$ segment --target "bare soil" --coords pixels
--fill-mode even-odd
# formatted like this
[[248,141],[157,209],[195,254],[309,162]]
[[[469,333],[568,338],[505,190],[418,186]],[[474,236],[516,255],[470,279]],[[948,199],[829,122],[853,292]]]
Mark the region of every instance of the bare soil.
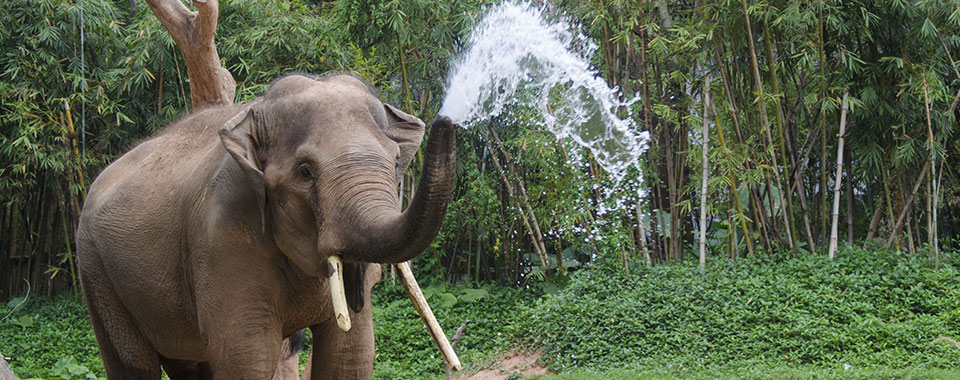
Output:
[[532,351],[528,352],[515,350],[507,353],[497,358],[492,362],[485,365],[474,372],[467,371],[454,378],[458,380],[504,380],[516,373],[521,374],[524,379],[531,378],[552,373],[541,364],[538,361],[541,355],[539,351]]

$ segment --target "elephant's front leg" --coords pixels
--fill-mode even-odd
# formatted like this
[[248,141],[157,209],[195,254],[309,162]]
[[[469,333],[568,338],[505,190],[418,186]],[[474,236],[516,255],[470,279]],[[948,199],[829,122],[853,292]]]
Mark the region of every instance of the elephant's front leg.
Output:
[[304,380],[309,372],[311,380],[330,379],[370,379],[372,374],[374,355],[374,334],[372,316],[372,308],[370,296],[372,288],[381,277],[380,264],[366,264],[365,277],[363,281],[363,305],[359,314],[350,309],[350,316],[353,327],[346,333],[339,328],[335,319],[331,318],[325,322],[311,327],[313,335],[313,350],[311,361],[304,373]]
[[248,313],[244,316],[226,312],[227,317],[213,323],[206,323],[203,333],[207,353],[214,380],[231,380],[236,379],[265,380],[272,379],[276,369],[281,350],[282,334],[274,316],[252,316]]

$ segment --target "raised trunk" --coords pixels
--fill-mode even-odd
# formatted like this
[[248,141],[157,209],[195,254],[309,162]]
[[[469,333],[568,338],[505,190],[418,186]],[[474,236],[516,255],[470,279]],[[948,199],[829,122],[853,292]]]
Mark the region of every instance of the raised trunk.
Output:
[[378,222],[365,226],[356,226],[359,230],[348,238],[343,255],[344,261],[360,261],[382,263],[397,263],[409,260],[421,253],[433,240],[441,226],[451,194],[454,176],[456,127],[448,118],[440,117],[433,122],[427,145],[421,178],[417,187],[418,191],[405,211],[401,213],[394,210],[384,210],[374,219]]

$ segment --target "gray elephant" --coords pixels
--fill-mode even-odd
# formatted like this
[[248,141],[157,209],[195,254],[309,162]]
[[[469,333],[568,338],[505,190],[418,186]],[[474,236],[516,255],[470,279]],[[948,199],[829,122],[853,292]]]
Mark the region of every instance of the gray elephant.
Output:
[[[453,183],[455,126],[447,118],[439,118],[432,124],[417,193],[403,213],[397,199],[397,182],[416,152],[424,135],[424,122],[380,101],[373,89],[355,77],[343,75],[289,75],[276,80],[262,97],[246,104],[207,109],[183,119],[136,146],[106,168],[92,184],[80,220],[77,236],[80,277],[108,379],[160,379],[161,367],[174,379],[271,379],[281,355],[282,340],[309,326],[313,333],[312,378],[370,378],[375,348],[369,292],[380,276],[380,263],[396,263],[412,259],[428,246],[440,228]],[[338,287],[349,305],[347,332],[336,315]]]

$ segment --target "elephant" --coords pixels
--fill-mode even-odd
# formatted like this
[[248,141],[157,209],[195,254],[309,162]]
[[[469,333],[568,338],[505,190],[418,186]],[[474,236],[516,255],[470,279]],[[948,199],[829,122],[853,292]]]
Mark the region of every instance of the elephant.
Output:
[[[399,180],[419,148],[427,126],[419,119],[381,101],[376,90],[358,77],[342,74],[288,74],[273,81],[262,96],[245,104],[214,107],[195,112],[136,145],[105,168],[90,187],[81,214],[76,236],[79,276],[108,379],[161,379],[161,366],[172,379],[271,379],[281,358],[282,342],[308,326],[313,334],[312,379],[372,377],[374,342],[370,291],[380,277],[380,263],[402,263],[420,254],[438,234],[453,189],[456,124],[439,115],[431,125],[416,194],[402,211],[397,190]],[[349,332],[334,316],[338,298],[337,285],[349,306]]]

